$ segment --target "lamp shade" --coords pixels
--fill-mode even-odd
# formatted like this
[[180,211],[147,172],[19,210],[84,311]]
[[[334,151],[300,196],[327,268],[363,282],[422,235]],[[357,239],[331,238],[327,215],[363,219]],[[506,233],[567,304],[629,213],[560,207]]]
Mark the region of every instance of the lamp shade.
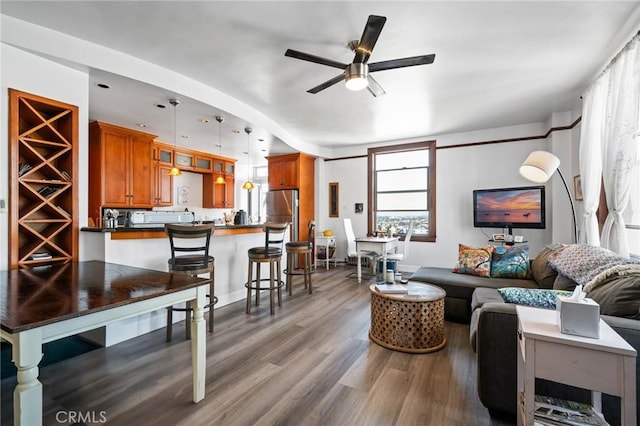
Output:
[[560,164],[560,161],[558,157],[551,153],[546,151],[535,151],[530,154],[522,164],[519,170],[520,174],[526,179],[536,183],[543,183],[547,182],[558,168]]
[[248,180],[243,184],[242,189],[249,190],[253,190],[255,188],[254,184],[250,181]]
[[365,89],[368,85],[368,68],[366,64],[360,63],[353,63],[348,65],[345,71],[345,85],[347,89],[355,91]]

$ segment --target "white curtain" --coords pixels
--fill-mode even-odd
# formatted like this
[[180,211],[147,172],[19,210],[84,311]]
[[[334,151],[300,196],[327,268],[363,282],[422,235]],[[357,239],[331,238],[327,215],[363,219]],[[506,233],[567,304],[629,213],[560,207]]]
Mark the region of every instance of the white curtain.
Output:
[[596,215],[599,204],[602,170],[602,163],[603,127],[605,115],[605,99],[608,80],[604,74],[591,86],[583,96],[583,105],[579,159],[581,180],[583,196],[583,218],[579,243],[600,246],[600,235],[597,216]]
[[[601,237],[601,245],[627,257],[629,253],[624,221],[621,214],[627,206],[630,198],[632,170],[636,163],[637,152],[640,141],[640,35],[636,35],[596,81],[585,93],[585,104],[583,110],[583,126],[580,148],[581,171],[585,204],[585,242],[597,242],[597,238],[593,236],[593,203],[599,193],[599,176],[593,178],[598,168],[594,163],[599,160],[595,157],[600,155],[602,174],[609,213],[605,221]],[[585,164],[581,163],[584,157]]]

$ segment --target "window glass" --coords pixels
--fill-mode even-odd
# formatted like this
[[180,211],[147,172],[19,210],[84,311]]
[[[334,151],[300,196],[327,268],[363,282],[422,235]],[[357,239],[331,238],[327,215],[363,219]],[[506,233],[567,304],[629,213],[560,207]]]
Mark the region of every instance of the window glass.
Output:
[[416,143],[374,148],[369,149],[369,204],[371,208],[369,215],[369,233],[374,234],[382,232],[404,235],[412,220],[414,224],[414,237],[416,241],[435,241],[435,215],[429,213],[435,210],[435,194],[432,190],[435,186],[435,141]]

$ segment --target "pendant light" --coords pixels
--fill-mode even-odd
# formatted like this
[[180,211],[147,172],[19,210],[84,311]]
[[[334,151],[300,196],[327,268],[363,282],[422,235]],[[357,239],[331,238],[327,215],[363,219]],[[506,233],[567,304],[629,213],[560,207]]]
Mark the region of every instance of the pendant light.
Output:
[[[181,102],[177,99],[170,99],[170,103],[174,108],[174,151],[177,146],[177,107],[180,103]],[[176,167],[174,165],[169,172],[170,177],[171,176],[180,176],[181,174],[181,170]],[[174,159],[175,157],[175,151],[174,153]]]
[[250,136],[249,136],[252,131],[253,130],[249,127],[245,127],[244,131],[247,133],[247,159],[248,157],[247,165],[248,169],[247,176],[248,174],[247,181],[243,184],[242,189],[243,189],[251,191],[255,188],[255,185],[251,182],[250,177],[250,173],[251,169],[250,164]]
[[[220,152],[220,155],[222,155],[222,147],[221,130],[222,122],[224,121],[224,117],[222,116],[216,116],[215,118],[216,120],[219,124],[219,144],[218,144]],[[215,184],[226,184],[226,182],[223,174],[220,174],[214,181]],[[223,167],[222,173],[224,173],[224,164]]]

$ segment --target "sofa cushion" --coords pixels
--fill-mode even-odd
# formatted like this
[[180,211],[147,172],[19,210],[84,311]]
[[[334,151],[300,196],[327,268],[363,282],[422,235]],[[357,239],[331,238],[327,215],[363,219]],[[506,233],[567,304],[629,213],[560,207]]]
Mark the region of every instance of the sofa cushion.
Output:
[[489,278],[491,270],[491,257],[494,246],[477,247],[473,247],[462,244],[459,244],[458,251],[458,261],[452,272],[463,274],[475,275]]
[[571,295],[571,292],[559,290],[545,289],[506,288],[498,289],[498,291],[506,303],[510,303],[549,309],[556,309],[556,296],[561,295],[566,296]]
[[600,314],[635,319],[640,319],[640,274],[629,274],[627,275],[617,275],[609,277],[598,286],[591,291],[586,296],[597,302],[600,306]]
[[545,288],[549,289],[553,288],[555,279],[558,274],[556,270],[552,268],[548,261],[549,256],[554,253],[557,249],[553,247],[547,247],[535,256],[535,257],[531,263],[531,271],[533,278],[538,284],[540,288]]
[[537,288],[535,281],[526,279],[502,278],[488,278],[470,275],[454,273],[450,268],[432,267],[420,267],[410,278],[409,280],[430,283],[436,285],[444,289],[448,297],[464,299],[471,302],[473,293],[476,288],[489,288],[516,287]]
[[502,246],[494,248],[491,259],[491,277],[498,278],[526,278],[529,271],[529,247],[525,245],[514,247]]
[[558,273],[553,284],[553,289],[558,290],[562,290],[573,291],[578,284],[570,278],[560,273]]

